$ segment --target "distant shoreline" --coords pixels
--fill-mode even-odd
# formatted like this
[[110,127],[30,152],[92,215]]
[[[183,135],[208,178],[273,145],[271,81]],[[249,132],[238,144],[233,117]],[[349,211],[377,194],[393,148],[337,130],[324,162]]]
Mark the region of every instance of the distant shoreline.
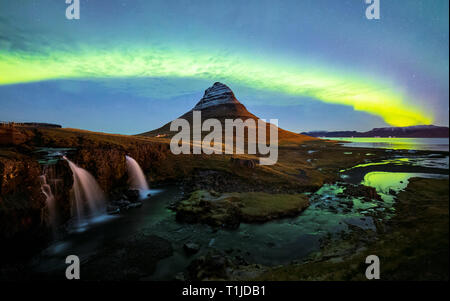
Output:
[[411,151],[416,151],[423,150],[428,151],[449,152],[449,142],[448,138],[434,138],[425,137],[427,138],[397,137],[319,137],[319,138],[338,142],[345,146],[352,147],[374,148],[393,149],[403,149]]
[[314,137],[339,138],[449,138],[449,128],[443,126],[425,125],[420,126],[398,127],[375,128],[371,130],[366,132],[350,131],[318,131],[302,132],[302,134]]

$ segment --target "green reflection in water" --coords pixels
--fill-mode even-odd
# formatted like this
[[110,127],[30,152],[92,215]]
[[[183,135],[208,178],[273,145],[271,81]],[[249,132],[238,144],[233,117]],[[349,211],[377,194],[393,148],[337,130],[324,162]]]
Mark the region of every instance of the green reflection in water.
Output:
[[377,191],[383,193],[389,193],[390,188],[395,191],[399,191],[403,189],[407,186],[409,178],[413,177],[416,174],[412,173],[404,173],[382,172],[370,172],[365,175],[364,179],[362,184],[376,188]]
[[394,197],[390,192],[393,191],[397,193],[402,190],[405,189],[408,184],[409,179],[413,177],[430,178],[447,178],[447,175],[430,174],[422,173],[410,173],[388,172],[370,172],[365,175],[364,179],[361,184],[368,186],[374,187],[377,191],[382,197],[385,202],[392,202]]
[[347,169],[341,169],[340,172],[344,172],[351,169],[364,167],[371,166],[376,166],[390,164],[405,165],[411,163],[411,160],[408,158],[394,158],[396,159],[383,160],[379,162],[374,162],[359,164]]
[[449,151],[449,142],[448,138],[412,138],[380,137],[335,137],[331,138],[323,137],[326,139],[335,140],[345,142],[349,142],[344,144],[350,146],[358,147],[381,148],[399,150],[397,149],[416,150],[430,150]]

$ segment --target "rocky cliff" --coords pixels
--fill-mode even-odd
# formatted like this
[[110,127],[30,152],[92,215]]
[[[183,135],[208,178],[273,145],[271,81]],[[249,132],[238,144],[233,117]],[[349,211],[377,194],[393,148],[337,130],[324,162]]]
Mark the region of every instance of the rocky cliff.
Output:
[[46,199],[41,187],[42,176],[46,174],[53,190],[60,226],[71,218],[70,192],[73,184],[73,177],[66,161],[60,160],[49,165],[39,163],[41,154],[36,151],[42,148],[71,148],[68,157],[75,163],[89,171],[96,179],[103,190],[110,196],[116,194],[118,190],[124,190],[128,187],[127,183],[128,177],[125,159],[125,155],[130,155],[138,162],[147,173],[154,176],[154,180],[158,180],[159,170],[169,149],[166,145],[145,141],[140,141],[132,137],[128,137],[109,135],[98,135],[93,133],[80,131],[53,129],[37,129],[13,128],[15,137],[27,137],[9,144],[0,148],[0,246],[0,254],[9,260],[17,259],[34,250],[26,246],[41,247],[52,235],[48,218],[48,210],[46,206]]
[[21,251],[25,251],[29,249],[25,244],[29,242],[40,242],[45,232],[45,225],[43,224],[42,215],[45,204],[45,200],[44,196],[41,192],[39,178],[41,170],[38,162],[27,156],[18,154],[10,150],[0,149],[0,251],[1,258],[10,255],[10,245],[19,245],[24,247],[14,249],[15,256],[21,257]]

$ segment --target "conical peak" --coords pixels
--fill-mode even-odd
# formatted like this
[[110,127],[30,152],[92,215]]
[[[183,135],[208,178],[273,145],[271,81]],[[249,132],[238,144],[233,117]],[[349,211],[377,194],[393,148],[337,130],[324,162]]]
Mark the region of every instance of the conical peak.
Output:
[[232,91],[228,86],[224,84],[219,82],[215,82],[212,86],[205,90],[205,92],[203,98],[212,96],[216,95],[225,94],[227,93],[232,95],[234,98],[234,94]]
[[233,91],[226,85],[219,82],[215,82],[212,86],[205,90],[204,96],[202,98],[197,104],[194,108],[194,110],[201,109],[208,107],[225,104],[238,104],[239,102],[235,97]]

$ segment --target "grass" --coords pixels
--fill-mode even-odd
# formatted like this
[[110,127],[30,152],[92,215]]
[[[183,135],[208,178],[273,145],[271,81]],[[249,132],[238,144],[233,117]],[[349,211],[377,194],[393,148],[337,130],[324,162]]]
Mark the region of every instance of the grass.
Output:
[[180,220],[192,223],[203,223],[215,226],[236,227],[241,222],[262,222],[271,220],[277,218],[291,216],[298,214],[309,205],[309,201],[306,195],[300,194],[272,194],[261,192],[231,193],[225,193],[221,194],[212,191],[199,190],[192,192],[189,198],[180,202],[177,208],[177,216]]
[[[113,178],[123,178],[124,162],[115,162],[111,160],[103,164],[96,161],[105,161],[114,152],[116,156],[128,154],[137,160],[151,182],[162,182],[189,178],[197,170],[212,170],[222,172],[257,188],[256,190],[264,191],[269,190],[274,193],[298,193],[317,190],[324,184],[339,180],[339,171],[365,162],[368,158],[365,153],[371,152],[375,155],[369,156],[371,160],[383,159],[393,155],[382,150],[343,147],[337,143],[320,140],[307,141],[303,139],[293,142],[286,143],[280,140],[278,161],[275,165],[265,166],[258,165],[254,168],[235,166],[230,162],[231,155],[191,155],[187,154],[179,155],[173,155],[170,151],[170,139],[140,136],[133,136],[101,133],[75,129],[34,128],[36,129],[22,129],[32,136],[27,145],[28,149],[35,147],[66,147],[82,149],[85,154],[83,158],[78,158],[81,165],[95,175],[102,166],[110,165],[107,170],[114,170],[116,174]],[[233,156],[245,159],[258,159],[257,155],[238,155]],[[238,185],[228,192],[241,192]],[[96,157],[89,157],[85,153],[95,153]],[[343,155],[351,150],[352,155]],[[265,186],[270,189],[258,189]],[[13,156],[10,152],[7,156]]]

